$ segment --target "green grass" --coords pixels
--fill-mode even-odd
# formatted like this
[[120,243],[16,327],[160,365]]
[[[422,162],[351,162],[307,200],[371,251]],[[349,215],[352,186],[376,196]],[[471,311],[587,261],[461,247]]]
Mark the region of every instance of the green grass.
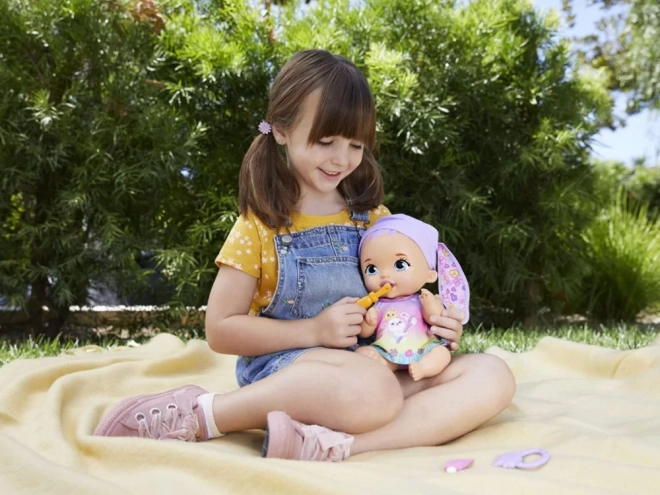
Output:
[[658,334],[658,329],[647,326],[642,326],[621,324],[609,326],[581,324],[583,325],[567,325],[553,328],[539,329],[510,328],[506,329],[487,329],[479,328],[465,332],[461,341],[461,352],[482,352],[490,346],[498,346],[506,350],[516,352],[530,351],[542,337],[550,336],[576,342],[623,350],[633,349],[647,346]]
[[106,349],[110,349],[121,345],[125,345],[127,342],[117,338],[106,337],[101,340],[97,339],[84,340],[63,338],[47,339],[42,336],[35,338],[28,336],[25,340],[11,342],[5,339],[0,339],[0,366],[5,364],[15,359],[24,358],[35,358],[57,356],[68,351],[88,345],[98,345]]
[[[628,325],[621,324],[608,326],[569,325],[553,328],[531,330],[522,328],[494,329],[479,328],[466,330],[462,339],[460,352],[481,352],[491,346],[497,346],[513,352],[523,352],[532,349],[543,336],[551,336],[577,342],[624,350],[644,347],[654,340],[658,333],[657,329],[646,326]],[[90,345],[99,346],[107,350],[128,344],[130,340],[107,336],[102,338],[60,338],[50,339],[28,337],[20,341],[10,341],[0,338],[0,366],[19,358],[35,358],[60,355],[74,349]],[[194,332],[173,332],[185,341],[191,338],[201,338],[202,333]],[[139,344],[147,341],[148,337],[134,338],[134,342]]]

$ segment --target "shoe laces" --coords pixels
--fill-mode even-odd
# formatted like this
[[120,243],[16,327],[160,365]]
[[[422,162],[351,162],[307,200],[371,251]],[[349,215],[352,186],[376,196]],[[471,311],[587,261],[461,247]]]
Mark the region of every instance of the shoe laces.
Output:
[[138,425],[138,436],[144,438],[150,438],[158,440],[171,439],[193,442],[196,440],[197,422],[197,417],[193,414],[182,415],[177,405],[173,403],[167,405],[164,413],[158,408],[152,408],[149,412],[149,417],[142,412],[138,412],[134,415]]
[[300,459],[307,460],[339,462],[350,456],[350,447],[354,441],[353,437],[318,425],[306,425],[298,422],[294,422],[294,426],[303,438],[302,451],[301,449]]

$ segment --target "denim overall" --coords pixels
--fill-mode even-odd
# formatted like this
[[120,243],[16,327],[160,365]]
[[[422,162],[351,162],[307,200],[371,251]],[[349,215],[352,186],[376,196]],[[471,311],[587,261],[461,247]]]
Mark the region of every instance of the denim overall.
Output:
[[[361,297],[367,294],[359,269],[358,247],[360,238],[369,222],[369,212],[351,212],[351,219],[355,225],[328,225],[291,233],[278,234],[274,237],[278,261],[278,279],[275,293],[269,305],[260,312],[259,316],[287,320],[311,318],[343,297]],[[309,348],[297,348],[259,356],[239,357],[236,366],[236,374],[239,385],[243,386],[264,378],[290,364]]]

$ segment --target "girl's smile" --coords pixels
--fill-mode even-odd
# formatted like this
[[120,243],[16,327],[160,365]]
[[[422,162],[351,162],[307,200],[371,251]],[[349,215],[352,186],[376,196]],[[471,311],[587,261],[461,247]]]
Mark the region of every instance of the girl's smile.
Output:
[[323,176],[324,176],[330,180],[334,180],[340,176],[342,174],[339,172],[333,172],[327,171],[321,168],[319,168],[319,169]]

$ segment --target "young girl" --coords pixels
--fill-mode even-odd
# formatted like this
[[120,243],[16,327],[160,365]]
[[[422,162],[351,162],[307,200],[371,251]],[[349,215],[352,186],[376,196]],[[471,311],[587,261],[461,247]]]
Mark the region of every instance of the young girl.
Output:
[[[306,50],[293,55],[274,81],[266,117],[242,164],[239,191],[240,216],[218,256],[219,271],[209,297],[205,327],[208,344],[216,352],[238,355],[236,371],[240,389],[224,394],[214,394],[192,385],[161,393],[125,399],[105,415],[94,434],[105,436],[128,436],[203,441],[241,430],[266,428],[263,456],[293,459],[336,461],[367,451],[442,444],[469,432],[504,409],[510,403],[516,385],[505,362],[492,355],[459,355],[436,377],[415,381],[405,372],[392,373],[386,366],[353,352],[366,310],[354,302],[366,293],[358,265],[357,248],[365,226],[390,213],[381,204],[383,193],[381,174],[372,153],[375,145],[375,108],[366,77],[348,60],[321,50]],[[462,332],[461,311],[445,310],[433,317],[432,331],[456,349]]]

